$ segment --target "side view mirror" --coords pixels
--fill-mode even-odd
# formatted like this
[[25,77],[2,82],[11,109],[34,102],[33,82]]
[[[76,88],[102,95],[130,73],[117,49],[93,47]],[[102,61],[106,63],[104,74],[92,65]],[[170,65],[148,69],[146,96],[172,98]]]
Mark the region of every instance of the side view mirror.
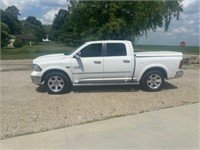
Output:
[[80,59],[81,57],[81,52],[77,52],[79,53],[76,53],[75,58]]

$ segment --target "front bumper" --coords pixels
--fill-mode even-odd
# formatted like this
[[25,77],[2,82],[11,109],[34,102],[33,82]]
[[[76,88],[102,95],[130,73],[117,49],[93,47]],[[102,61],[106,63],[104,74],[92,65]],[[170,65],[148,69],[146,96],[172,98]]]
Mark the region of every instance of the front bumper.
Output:
[[33,71],[31,74],[31,78],[33,83],[37,85],[40,85],[41,84],[42,76],[39,75],[39,72],[37,72]]
[[183,71],[181,70],[182,71],[177,71],[175,77],[175,78],[179,78],[183,76]]
[[37,85],[40,85],[41,83],[41,77],[31,76],[32,82]]

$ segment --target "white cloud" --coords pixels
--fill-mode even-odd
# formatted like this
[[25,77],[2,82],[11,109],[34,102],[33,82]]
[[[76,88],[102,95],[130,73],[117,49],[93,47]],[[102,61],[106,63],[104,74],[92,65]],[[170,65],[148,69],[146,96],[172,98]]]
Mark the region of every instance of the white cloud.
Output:
[[23,11],[24,9],[28,9],[34,6],[37,7],[42,7],[40,8],[47,7],[66,7],[68,3],[67,4],[67,0],[1,0],[1,9],[5,9],[9,6],[13,5],[17,7],[20,11]]
[[1,7],[2,9],[6,9],[7,7],[12,5],[16,6],[19,10],[24,10],[22,9],[30,8],[32,6],[39,6],[40,2],[39,0],[1,0],[2,2],[0,3],[2,3]]
[[53,20],[54,20],[55,14],[57,14],[59,10],[60,9],[53,9],[49,11],[40,18],[39,19],[42,23],[48,25],[48,24],[52,24]]
[[[36,18],[38,19],[44,24],[52,24],[53,20],[55,16],[61,8],[66,9],[68,4],[67,0],[1,0],[1,9],[5,10],[8,6],[14,5],[15,6],[19,9],[21,14],[23,14],[20,19],[23,19],[29,16],[30,15],[32,16],[34,12],[33,8],[34,9],[36,9],[35,15],[37,14]],[[32,12],[28,14],[27,13],[27,12]],[[41,14],[42,15],[38,15],[40,12]],[[40,17],[37,16],[42,16]]]
[[185,13],[186,11],[188,15],[192,14],[198,11],[199,9],[198,5],[199,7],[199,0],[185,0],[181,3],[183,3],[183,9]]
[[159,27],[155,30],[158,32],[163,32],[164,30],[164,29]]
[[165,35],[168,36],[172,36],[174,34],[170,32],[166,32]]
[[189,19],[188,24],[194,24],[196,22],[194,20],[190,20]]
[[183,8],[186,8],[190,6],[195,0],[185,0],[181,3],[183,6]]
[[61,7],[67,6],[67,0],[40,0],[40,3],[43,5],[51,6],[58,7],[58,6]]
[[141,44],[145,44],[172,45],[176,45],[180,43],[180,41],[184,41],[183,40],[188,44],[186,45],[199,45],[200,25],[200,19],[199,21],[200,13],[200,6],[199,8],[200,3],[199,0],[185,0],[181,3],[183,6],[183,11],[180,15],[180,18],[177,22],[177,20],[173,18],[169,26],[169,30],[166,32],[161,32],[163,31],[159,28],[155,31],[157,32],[149,32],[147,39],[145,37],[141,37],[138,43]]
[[193,36],[199,36],[199,33],[195,32],[194,34],[193,32]]
[[174,33],[187,33],[188,31],[185,27],[181,26],[182,27],[179,27],[173,30]]
[[5,9],[8,5],[9,7],[9,5],[8,1],[5,0],[1,0],[0,3],[1,9]]

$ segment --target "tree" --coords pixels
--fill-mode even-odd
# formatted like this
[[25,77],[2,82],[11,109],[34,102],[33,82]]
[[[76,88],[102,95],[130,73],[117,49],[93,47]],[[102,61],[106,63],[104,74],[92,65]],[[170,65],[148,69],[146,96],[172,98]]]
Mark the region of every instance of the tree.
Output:
[[10,30],[11,34],[20,34],[22,29],[22,27],[21,23],[18,19],[14,17],[9,13],[8,13],[5,11],[1,10],[1,22],[2,22],[8,25],[8,26]]
[[9,14],[11,16],[16,19],[18,18],[18,15],[20,15],[18,8],[15,6],[10,6],[4,10],[6,11],[5,12]]
[[37,17],[30,16],[24,21],[23,22],[23,33],[31,35],[37,39],[37,41],[42,41],[43,38],[45,38],[45,32],[41,22],[40,21],[35,18]]
[[61,27],[64,25],[65,21],[66,16],[67,18],[68,12],[69,11],[62,9],[60,9],[58,13],[59,14],[56,14],[54,19],[53,22],[52,27],[54,30],[58,30],[62,28]]
[[35,19],[37,18],[33,16],[29,16],[28,18],[27,16],[26,22],[27,22],[31,24],[39,27],[42,28],[42,24],[39,20]]
[[10,30],[8,26],[9,25],[4,24],[6,23],[1,22],[1,47],[4,47],[8,45],[9,44],[10,36]]
[[54,40],[58,40],[62,39],[63,33],[62,35],[63,31],[62,32],[63,28],[63,27],[65,23],[65,19],[69,14],[67,10],[61,9],[60,9],[58,13],[59,14],[56,14],[54,19],[53,22],[52,26],[53,34],[53,36],[52,34]]
[[125,40],[123,39],[134,41],[141,36],[146,35],[151,30],[155,31],[156,27],[164,27],[167,32],[171,20],[174,16],[178,21],[180,12],[182,12],[181,0],[176,1],[78,1],[74,2],[69,9],[69,15],[65,19],[65,23],[63,29],[63,33],[66,33],[66,38],[71,38],[75,40],[82,40],[111,39],[118,39]]

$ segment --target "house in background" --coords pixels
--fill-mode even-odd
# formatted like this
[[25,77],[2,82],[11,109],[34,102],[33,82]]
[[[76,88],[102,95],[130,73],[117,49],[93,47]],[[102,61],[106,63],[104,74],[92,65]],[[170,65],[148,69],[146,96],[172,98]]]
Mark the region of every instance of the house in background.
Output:
[[49,40],[49,36],[47,34],[46,39],[42,39],[43,42],[50,42],[52,40]]
[[26,34],[22,34],[16,35],[18,34],[14,35],[11,35],[10,43],[8,44],[7,48],[14,48],[14,43],[16,39],[17,39],[24,44],[32,46],[32,43],[37,39],[31,35]]
[[14,42],[16,38],[16,37],[11,35],[10,38],[11,38],[8,45],[7,44],[7,48],[14,48]]

